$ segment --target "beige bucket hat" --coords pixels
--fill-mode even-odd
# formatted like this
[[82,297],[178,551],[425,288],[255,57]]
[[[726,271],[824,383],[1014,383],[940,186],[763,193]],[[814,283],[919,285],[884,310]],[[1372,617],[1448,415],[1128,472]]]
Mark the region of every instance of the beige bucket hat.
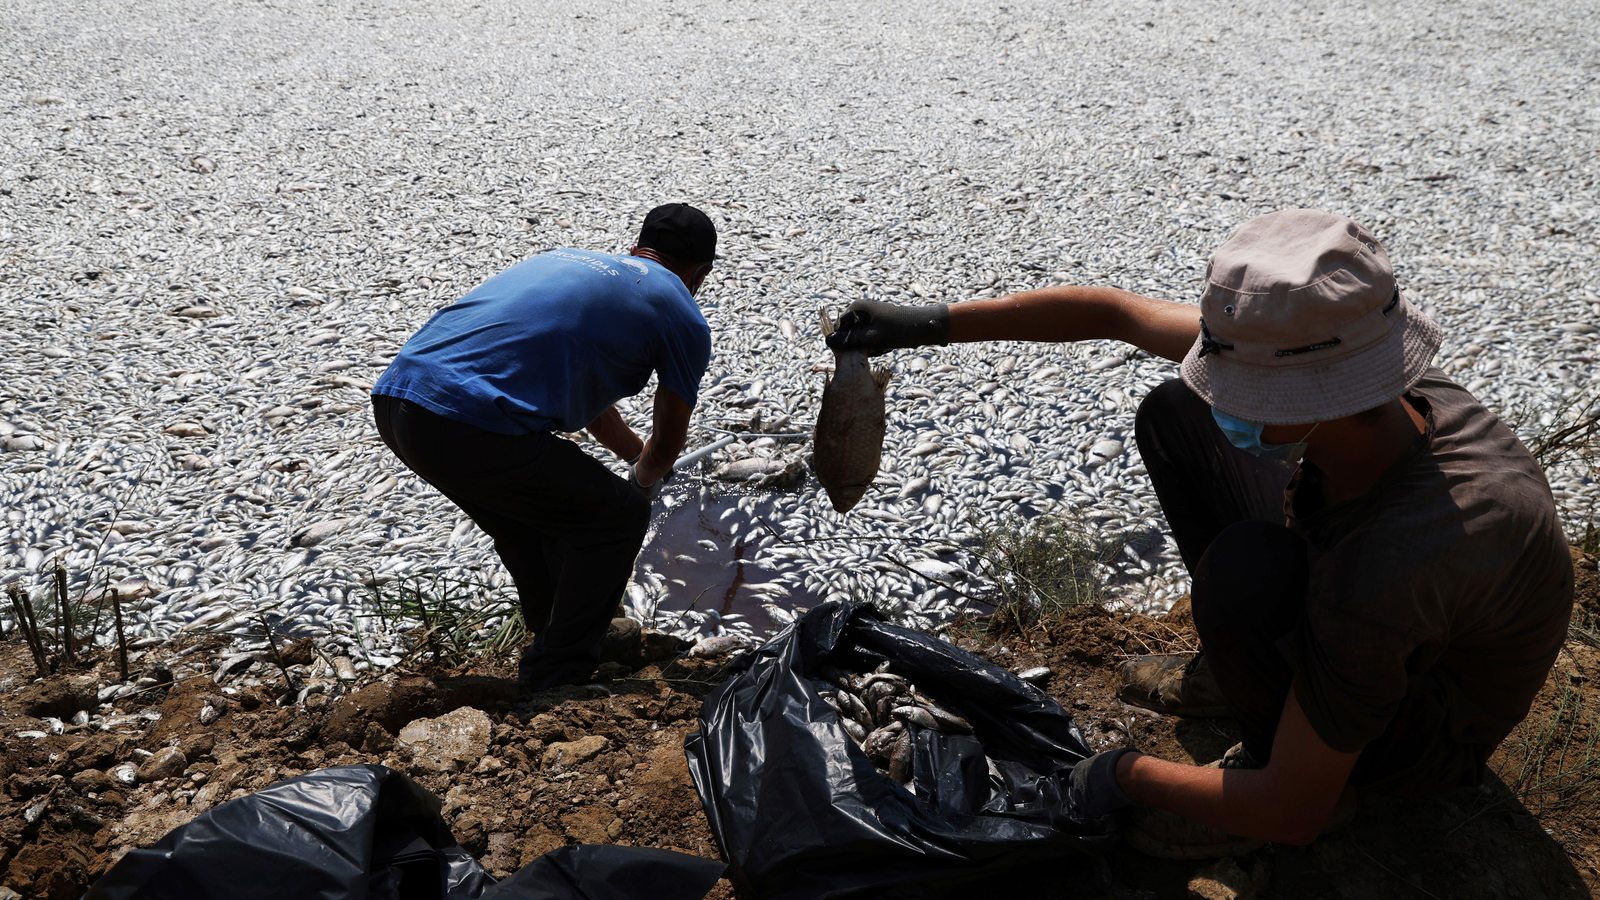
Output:
[[1404,393],[1424,375],[1440,343],[1441,329],[1408,301],[1396,285],[1389,257],[1373,235],[1351,219],[1315,210],[1295,209],[1261,216],[1242,225],[1211,257],[1201,300],[1201,335],[1180,366],[1184,382],[1207,403],[1229,415],[1257,424],[1296,424],[1335,419],[1370,409]]

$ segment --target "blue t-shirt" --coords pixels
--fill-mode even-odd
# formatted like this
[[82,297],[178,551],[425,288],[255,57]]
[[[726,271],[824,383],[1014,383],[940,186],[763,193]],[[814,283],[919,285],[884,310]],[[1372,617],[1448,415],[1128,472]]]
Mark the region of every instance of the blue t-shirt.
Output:
[[561,248],[540,254],[495,276],[452,305],[437,312],[405,345],[378,381],[372,392],[409,400],[441,416],[507,435],[549,430],[580,431],[619,399],[641,392],[654,370],[660,383],[693,407],[711,352],[710,328],[682,280],[655,260]]

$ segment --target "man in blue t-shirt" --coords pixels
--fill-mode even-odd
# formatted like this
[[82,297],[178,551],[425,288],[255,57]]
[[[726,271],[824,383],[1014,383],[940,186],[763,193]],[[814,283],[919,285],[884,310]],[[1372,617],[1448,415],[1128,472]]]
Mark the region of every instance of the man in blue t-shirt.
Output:
[[[711,349],[709,327],[694,300],[715,259],[716,228],[703,212],[685,204],[668,204],[651,210],[629,255],[611,255],[573,249],[551,250],[503,271],[438,313],[409,340],[373,389],[374,416],[382,439],[406,466],[443,493],[488,534],[517,587],[527,628],[538,635],[519,663],[519,678],[535,690],[588,679],[600,660],[601,647],[647,530],[650,504],[680,453]],[[653,371],[657,376],[651,437],[641,441],[612,404],[644,389]],[[555,433],[583,430],[631,465],[626,481]]]

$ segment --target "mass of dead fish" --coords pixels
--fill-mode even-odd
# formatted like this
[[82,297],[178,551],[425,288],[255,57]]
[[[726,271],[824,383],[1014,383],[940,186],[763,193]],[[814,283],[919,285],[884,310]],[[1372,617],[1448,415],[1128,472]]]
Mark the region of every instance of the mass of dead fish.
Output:
[[970,734],[974,731],[967,720],[943,707],[921,692],[906,678],[888,671],[887,661],[869,674],[850,674],[830,665],[820,667],[811,683],[824,702],[838,713],[843,728],[884,775],[902,784],[911,782],[915,729],[928,729],[947,733]]

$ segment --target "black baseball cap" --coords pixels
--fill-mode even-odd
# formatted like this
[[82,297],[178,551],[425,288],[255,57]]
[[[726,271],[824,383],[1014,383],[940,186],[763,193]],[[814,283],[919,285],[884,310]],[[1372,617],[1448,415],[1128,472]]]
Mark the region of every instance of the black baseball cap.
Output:
[[717,236],[715,226],[707,215],[697,208],[681,203],[670,203],[655,207],[645,217],[637,245],[654,249],[671,257],[679,263],[688,264],[712,261],[715,257]]

